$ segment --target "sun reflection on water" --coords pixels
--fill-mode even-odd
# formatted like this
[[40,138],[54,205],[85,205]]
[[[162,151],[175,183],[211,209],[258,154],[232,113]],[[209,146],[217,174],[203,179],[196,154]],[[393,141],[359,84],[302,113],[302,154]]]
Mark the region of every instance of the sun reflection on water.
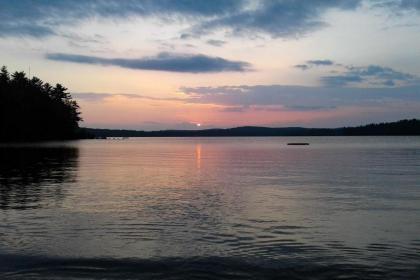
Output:
[[201,169],[201,144],[196,144],[195,151],[196,159],[196,163],[197,169]]

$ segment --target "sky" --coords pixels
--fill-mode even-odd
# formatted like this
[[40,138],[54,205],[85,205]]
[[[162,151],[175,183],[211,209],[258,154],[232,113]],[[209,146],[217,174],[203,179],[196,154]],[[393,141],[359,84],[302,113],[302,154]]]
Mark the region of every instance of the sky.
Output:
[[0,0],[0,62],[11,71],[24,71],[47,82],[64,84],[81,107],[83,121],[80,125],[86,127],[152,130],[169,129],[195,129],[252,125],[275,127],[297,126],[312,127],[339,127],[420,117],[420,0],[152,0],[76,0],[72,1],[56,0]]

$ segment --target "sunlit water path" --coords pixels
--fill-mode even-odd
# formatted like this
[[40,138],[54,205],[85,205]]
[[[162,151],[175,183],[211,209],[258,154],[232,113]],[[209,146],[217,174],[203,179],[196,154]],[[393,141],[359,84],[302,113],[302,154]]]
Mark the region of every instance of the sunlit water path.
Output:
[[[266,138],[147,138],[123,140],[89,140],[31,145],[0,145],[0,279],[167,279],[205,278],[210,279],[329,279],[333,278],[394,279],[420,279],[420,137],[304,137]],[[310,146],[286,146],[287,142],[309,142]]]

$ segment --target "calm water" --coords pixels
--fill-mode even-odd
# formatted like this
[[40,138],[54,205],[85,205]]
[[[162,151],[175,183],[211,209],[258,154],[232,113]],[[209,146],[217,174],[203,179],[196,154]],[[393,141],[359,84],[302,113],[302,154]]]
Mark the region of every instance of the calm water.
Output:
[[[152,138],[121,140],[90,140],[50,144],[0,146],[0,279],[281,279],[356,279],[420,279],[420,137],[352,137],[268,138]],[[287,142],[310,142],[311,146],[286,146]]]

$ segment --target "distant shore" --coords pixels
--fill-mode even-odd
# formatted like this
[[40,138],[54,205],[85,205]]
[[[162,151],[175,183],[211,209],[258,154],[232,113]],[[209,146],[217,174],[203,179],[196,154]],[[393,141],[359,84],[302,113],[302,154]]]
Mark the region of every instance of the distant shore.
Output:
[[385,136],[408,135],[420,135],[420,120],[414,119],[409,120],[402,120],[395,122],[383,123],[354,127],[328,128],[314,128],[292,127],[274,128],[266,127],[250,126],[222,129],[184,130],[169,130],[151,131],[129,130],[108,129],[86,128],[82,128],[85,138],[92,138],[123,137],[237,137],[268,136]]

